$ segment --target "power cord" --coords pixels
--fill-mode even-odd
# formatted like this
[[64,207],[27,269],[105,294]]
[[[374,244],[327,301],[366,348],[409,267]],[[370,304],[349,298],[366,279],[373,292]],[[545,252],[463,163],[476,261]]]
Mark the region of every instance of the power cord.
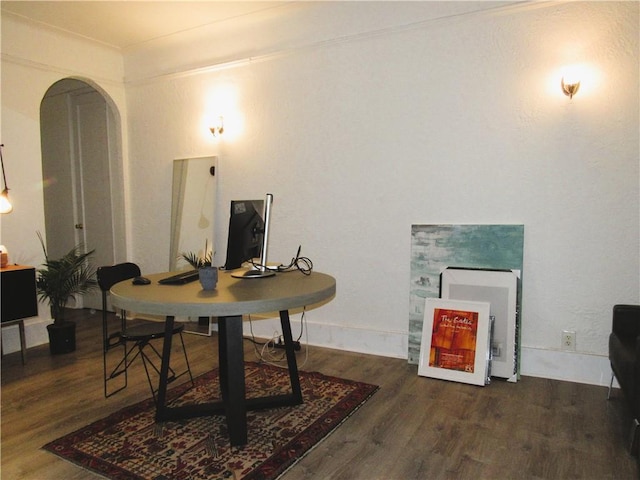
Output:
[[263,267],[268,270],[278,272],[286,272],[298,270],[305,275],[310,275],[313,269],[313,265],[312,261],[308,257],[300,256],[301,246],[299,246],[295,257],[291,261],[289,265],[285,265],[281,264],[279,266],[275,267],[264,266],[257,263],[252,260],[250,262],[253,267],[260,269]]
[[[253,324],[251,315],[248,315],[251,337],[244,337],[245,340],[249,341],[253,344],[256,357],[259,361],[274,366],[282,368],[288,368],[286,364],[286,352],[282,346],[284,342],[282,335],[276,331],[269,340],[263,342],[256,340],[253,330]],[[305,351],[305,358],[298,368],[302,368],[307,363],[309,356],[308,328],[305,328],[306,320],[306,305],[303,309],[300,321],[300,333],[294,343],[296,345],[300,345],[300,349],[295,350],[303,349],[300,341],[303,335],[305,335],[304,349]]]

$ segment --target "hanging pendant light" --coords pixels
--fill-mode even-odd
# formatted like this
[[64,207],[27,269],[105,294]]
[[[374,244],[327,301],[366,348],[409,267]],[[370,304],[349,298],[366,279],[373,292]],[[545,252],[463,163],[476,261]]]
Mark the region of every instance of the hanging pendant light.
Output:
[[12,212],[13,208],[12,204],[9,200],[8,193],[9,189],[7,185],[5,172],[3,159],[2,154],[2,149],[4,146],[4,144],[0,144],[0,161],[2,169],[3,182],[4,187],[0,196],[0,214],[7,214]]

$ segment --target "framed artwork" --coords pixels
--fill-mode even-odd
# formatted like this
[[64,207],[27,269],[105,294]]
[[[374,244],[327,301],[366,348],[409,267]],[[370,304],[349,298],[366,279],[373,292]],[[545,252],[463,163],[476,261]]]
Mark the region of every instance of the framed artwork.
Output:
[[490,331],[491,325],[489,314],[490,306],[488,302],[476,302],[427,298],[425,302],[423,331],[417,375],[483,386],[489,382]]
[[[418,364],[421,348],[422,330],[424,314],[425,298],[439,298],[440,290],[440,274],[447,267],[498,269],[510,269],[519,271],[521,275],[520,287],[522,283],[524,240],[524,224],[412,224],[411,231],[410,276],[409,297],[408,364]],[[520,297],[522,289],[518,289],[518,323],[522,314]]]
[[441,274],[440,287],[441,291],[440,296],[444,299],[452,299],[489,302],[490,306],[490,316],[493,320],[493,324],[491,344],[491,375],[513,382],[517,382],[519,357],[517,334],[517,305],[519,272],[514,270],[472,269],[458,268],[446,268]]

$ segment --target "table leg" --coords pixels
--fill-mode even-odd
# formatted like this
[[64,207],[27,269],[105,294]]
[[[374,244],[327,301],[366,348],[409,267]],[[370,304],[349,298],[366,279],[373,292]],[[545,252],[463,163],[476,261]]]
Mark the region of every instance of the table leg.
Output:
[[226,340],[227,332],[226,324],[227,326],[226,317],[220,317],[218,324],[218,354],[219,376],[221,398],[226,399],[228,391],[227,360],[227,344]]
[[220,317],[219,322],[220,379],[231,446],[239,446],[247,443],[247,430],[244,364],[243,341],[243,327],[242,316],[234,316],[230,317]]
[[174,325],[174,316],[167,316],[165,320],[165,334],[164,338],[158,392],[157,397],[156,414],[155,418],[156,422],[165,420],[166,398],[171,349],[172,345],[172,333]]
[[280,313],[281,324],[284,340],[289,374],[293,397],[295,404],[299,404],[303,403],[301,388],[300,384],[296,358],[291,330],[289,314],[287,310],[278,312]]
[[22,364],[25,365],[26,363],[26,337],[25,332],[24,321],[20,320],[18,324],[19,328],[19,332],[21,347]]
[[164,341],[156,417],[156,421],[173,420],[225,413],[231,446],[239,446],[247,444],[247,410],[257,410],[302,404],[303,401],[288,311],[281,311],[280,316],[292,393],[246,399],[243,342],[243,325],[242,316],[218,317],[219,373],[222,401],[167,407],[166,402],[167,381],[171,343],[171,332],[174,322],[174,317],[166,317],[166,325],[167,333]]

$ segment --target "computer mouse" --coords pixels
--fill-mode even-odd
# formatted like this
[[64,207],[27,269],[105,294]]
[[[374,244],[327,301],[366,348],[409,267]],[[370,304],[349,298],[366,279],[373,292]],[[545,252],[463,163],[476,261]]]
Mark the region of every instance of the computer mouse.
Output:
[[151,283],[151,282],[148,278],[141,276],[136,276],[132,281],[132,283],[135,285],[147,285]]

